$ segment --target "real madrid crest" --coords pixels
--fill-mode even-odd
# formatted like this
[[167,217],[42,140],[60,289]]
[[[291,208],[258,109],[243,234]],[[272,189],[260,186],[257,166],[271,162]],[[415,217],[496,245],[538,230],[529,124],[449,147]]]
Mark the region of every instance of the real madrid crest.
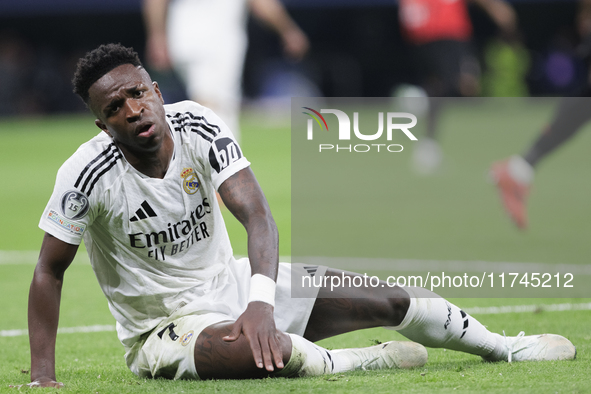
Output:
[[191,195],[196,193],[200,189],[201,183],[195,171],[191,168],[185,168],[181,173],[181,178],[183,178],[182,185],[183,189],[186,193]]
[[182,346],[186,346],[190,343],[192,338],[193,338],[194,334],[193,330],[190,331],[182,335],[180,342]]

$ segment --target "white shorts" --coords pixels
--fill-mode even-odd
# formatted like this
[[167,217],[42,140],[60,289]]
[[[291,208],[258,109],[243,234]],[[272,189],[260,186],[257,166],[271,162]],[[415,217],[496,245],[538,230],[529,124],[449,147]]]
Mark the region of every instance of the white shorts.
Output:
[[[208,301],[206,309],[200,308],[198,303],[183,305],[153,330],[143,335],[132,347],[125,356],[127,364],[131,371],[141,377],[163,377],[173,379],[199,379],[194,362],[195,341],[204,328],[223,321],[235,321],[246,308],[249,291],[251,273],[249,261],[245,258],[232,263],[222,286],[215,290],[215,296],[208,299],[214,299],[217,306]],[[291,297],[292,280],[296,283],[301,283],[301,277],[313,275],[324,275],[326,267],[313,267],[296,264],[280,263],[277,281],[274,315],[277,329],[284,332],[303,335],[318,293],[318,288],[309,288],[307,294],[298,294],[298,298]]]

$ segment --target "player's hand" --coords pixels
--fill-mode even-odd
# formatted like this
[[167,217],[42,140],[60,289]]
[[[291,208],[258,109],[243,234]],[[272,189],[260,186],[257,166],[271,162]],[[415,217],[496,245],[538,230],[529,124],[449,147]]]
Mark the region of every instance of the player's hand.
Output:
[[281,370],[284,366],[282,353],[273,315],[273,306],[264,302],[254,301],[249,304],[246,310],[236,321],[230,334],[222,338],[229,342],[237,340],[242,333],[248,339],[255,362],[258,368],[264,368],[270,372],[274,371],[274,365]]
[[295,61],[301,61],[304,57],[308,51],[310,45],[307,37],[303,31],[295,27],[288,30],[282,34],[282,38],[284,51],[287,56],[291,59]]

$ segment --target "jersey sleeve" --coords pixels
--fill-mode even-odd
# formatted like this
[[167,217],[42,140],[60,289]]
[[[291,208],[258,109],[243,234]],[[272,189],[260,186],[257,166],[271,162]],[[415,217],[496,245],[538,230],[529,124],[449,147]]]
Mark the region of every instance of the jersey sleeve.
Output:
[[39,227],[46,232],[59,239],[67,243],[78,245],[82,242],[82,238],[84,233],[91,224],[93,215],[91,204],[91,199],[83,192],[74,186],[77,177],[80,173],[80,169],[76,169],[76,165],[71,161],[66,161],[58,172],[53,192],[39,222]]
[[204,108],[202,119],[203,125],[203,135],[209,138],[201,138],[197,149],[202,161],[206,164],[206,168],[209,170],[213,185],[217,190],[224,181],[234,174],[249,166],[250,162],[245,158],[239,145],[234,136],[226,124],[210,109]]

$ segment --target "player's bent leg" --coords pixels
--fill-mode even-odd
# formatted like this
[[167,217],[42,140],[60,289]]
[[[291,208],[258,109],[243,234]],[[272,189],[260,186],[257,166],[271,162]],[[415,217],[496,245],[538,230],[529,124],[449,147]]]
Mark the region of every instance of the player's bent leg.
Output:
[[427,353],[425,348],[418,344],[410,342],[399,343],[391,342],[367,348],[351,349],[343,349],[332,351],[322,348],[297,335],[278,332],[282,350],[284,355],[283,360],[285,367],[270,373],[264,369],[257,368],[248,342],[244,336],[233,342],[224,342],[223,337],[231,333],[233,322],[223,322],[209,326],[200,333],[195,345],[195,363],[196,371],[201,379],[233,379],[258,378],[270,376],[289,377],[314,376],[337,373],[361,369],[379,369],[408,368],[425,365],[427,358]]
[[[196,341],[194,354],[196,371],[201,379],[236,379],[259,378],[269,376],[267,369],[257,367],[247,338],[242,334],[236,341],[228,342],[221,339],[230,334],[233,326],[233,322],[220,322],[207,327],[199,335]],[[277,335],[283,356],[283,361],[286,365],[291,357],[292,347],[290,336],[278,330]]]
[[[360,287],[353,286],[359,282],[359,274],[328,268],[325,275],[329,278],[323,282],[329,285],[320,289],[309,319],[304,335],[307,340],[315,341],[344,333],[361,329],[384,326],[395,326],[400,324],[405,316],[410,304],[409,295],[405,290],[397,286],[391,287],[384,282],[375,287],[370,286]],[[340,286],[330,286],[336,283],[338,278]]]

